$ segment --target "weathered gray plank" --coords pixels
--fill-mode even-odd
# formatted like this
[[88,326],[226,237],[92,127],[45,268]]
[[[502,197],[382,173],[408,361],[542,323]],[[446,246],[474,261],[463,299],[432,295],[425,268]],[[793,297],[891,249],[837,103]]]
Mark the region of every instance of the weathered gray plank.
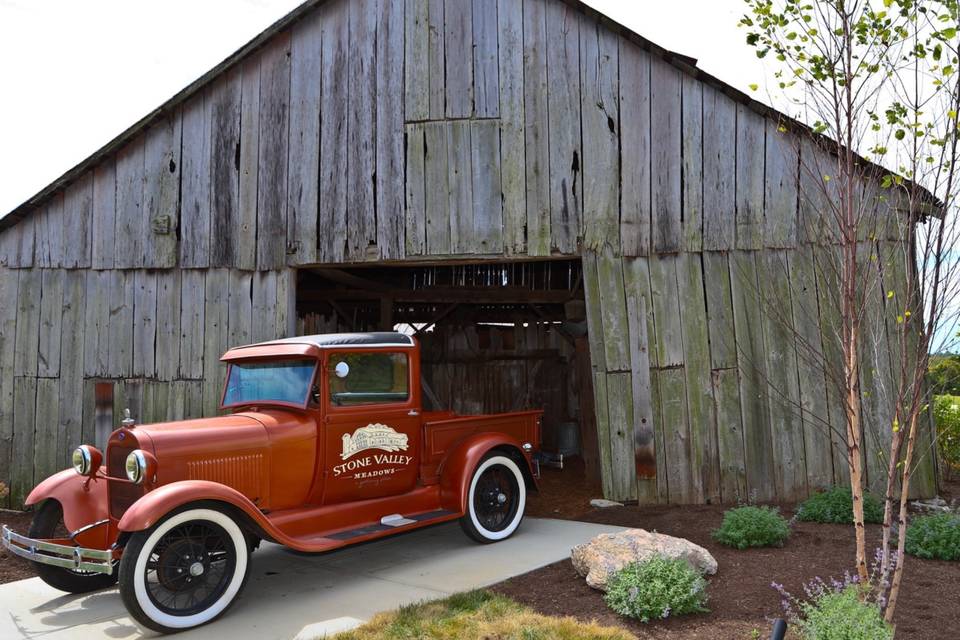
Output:
[[287,245],[291,251],[287,257],[287,264],[309,264],[317,261],[318,182],[320,150],[320,71],[322,63],[322,15],[315,11],[294,25],[291,38],[288,184],[287,193]]
[[179,378],[201,380],[204,374],[204,351],[205,307],[204,303],[205,281],[206,271],[181,271],[180,335],[179,352]]
[[19,281],[16,302],[17,314],[14,362],[14,374],[18,376],[36,376],[38,371],[38,350],[40,327],[40,314],[42,269],[21,269],[17,274]]
[[22,505],[25,498],[34,487],[34,457],[29,453],[34,450],[36,441],[35,436],[37,385],[37,379],[33,377],[15,377],[14,382],[14,394],[13,413],[14,425],[13,440],[10,475],[10,502],[15,507]]
[[425,159],[426,153],[424,125],[420,123],[406,125],[406,201],[405,224],[405,254],[409,256],[422,255],[426,252],[426,186],[425,182],[426,172]]
[[593,374],[593,384],[600,463],[602,488],[604,496],[614,496],[613,475],[610,446],[610,426],[607,390],[607,374],[594,368]]
[[731,292],[730,273],[727,254],[723,253],[706,252],[702,255],[710,349],[711,369],[722,369],[737,368],[737,348]]
[[110,311],[109,284],[109,271],[97,271],[91,270],[86,272],[86,302],[84,314],[84,376],[105,376],[108,372],[109,340],[108,327]]
[[425,138],[426,232],[426,252],[431,255],[451,253],[451,229],[450,190],[448,186],[448,127],[449,123],[430,123],[424,128]]
[[428,13],[428,3],[422,0],[404,0],[404,105],[406,122],[425,120],[429,118],[430,100],[429,50],[430,36]]
[[145,233],[143,199],[145,176],[144,154],[145,150],[144,138],[140,137],[129,143],[118,151],[116,158],[116,176],[117,180],[114,260],[116,268],[134,268],[143,266],[144,237]]
[[113,158],[109,158],[93,169],[93,189],[91,243],[91,266],[95,269],[108,269],[114,267],[115,225],[116,187],[115,162]]
[[179,263],[184,268],[209,266],[211,207],[211,139],[209,90],[204,89],[185,104],[182,111],[182,152]]
[[620,230],[622,249],[624,256],[648,255],[650,247],[651,146],[650,116],[650,61],[647,53],[626,38],[621,37],[619,54],[620,64],[620,131],[622,183]]
[[470,126],[471,173],[473,214],[472,225],[472,251],[482,254],[500,254],[504,253],[503,228],[503,204],[501,182],[501,151],[500,128],[497,122],[472,121]]
[[472,0],[474,112],[476,118],[495,118],[500,116],[498,57],[498,2],[494,0]]
[[202,417],[204,415],[202,403],[202,383],[198,381],[179,380],[172,383],[170,398],[171,402],[168,415],[170,420],[177,420]]
[[798,237],[805,242],[838,243],[840,239],[839,227],[837,218],[839,195],[836,189],[838,172],[837,159],[824,151],[812,140],[805,138],[801,141],[799,180],[798,188],[799,194]]
[[[244,345],[252,343],[252,326],[253,322],[252,307],[252,294],[253,278],[250,272],[230,271],[229,276],[228,328],[229,332],[227,344],[223,351],[230,347]],[[258,323],[261,318],[257,318]]]
[[446,95],[445,102],[447,119],[468,118],[473,115],[474,101],[474,80],[473,27],[472,23],[473,13],[472,3],[465,0],[445,0],[443,22]]
[[[651,395],[654,429],[654,442],[657,464],[656,470],[657,480],[657,498],[659,503],[666,503],[670,501],[668,468],[669,462],[666,451],[666,430],[661,402],[660,383],[660,370],[651,367],[650,373],[651,385]],[[651,349],[649,353],[654,354]]]
[[83,407],[84,337],[84,326],[86,295],[86,272],[72,269],[64,274],[62,305],[62,326],[70,328],[62,334],[60,349],[59,406],[59,420],[60,430],[56,446],[61,468],[69,466],[71,452],[82,443]]
[[[620,257],[608,250],[597,255],[597,269],[601,320],[602,324],[605,368],[609,372],[619,372],[630,371],[629,332],[625,296],[623,265]],[[632,450],[632,437],[630,446]]]
[[764,392],[768,400],[769,423],[772,433],[775,479],[778,497],[783,500],[796,500],[807,494],[804,434],[801,411],[797,358],[795,347],[789,269],[785,251],[768,251],[761,252],[759,267],[763,275],[760,279],[762,295],[764,343],[766,347],[766,376]]
[[620,181],[610,177],[620,175],[619,56],[617,35],[594,21],[585,19],[580,26],[581,121],[583,144],[583,210],[585,223],[583,231],[584,245],[599,252],[609,246],[619,253],[620,247]]
[[766,131],[764,226],[764,238],[766,246],[777,248],[791,248],[797,245],[797,223],[799,143],[795,135],[791,134],[772,120],[765,120]]
[[685,74],[682,79],[682,116],[681,120],[682,140],[682,174],[683,248],[688,251],[700,251],[703,246],[703,211],[704,207],[703,190],[703,90],[704,84],[699,80]]
[[720,475],[717,437],[712,418],[712,392],[707,313],[702,268],[699,254],[690,252],[680,253],[677,265],[677,273],[683,352],[685,382],[687,394],[687,413],[689,420],[689,444],[692,468],[691,483],[697,501],[713,503],[720,501]]
[[670,503],[689,504],[698,502],[697,489],[692,480],[697,471],[693,466],[686,399],[685,376],[682,368],[661,369],[658,373],[662,419],[664,427],[664,465],[666,470]]
[[155,365],[157,379],[164,381],[176,379],[180,366],[181,290],[181,272],[176,269],[157,273],[156,295],[157,299]]
[[212,84],[208,98],[210,115],[210,177],[211,191],[210,214],[210,266],[233,266],[235,262],[234,252],[238,244],[236,234],[240,231],[234,223],[239,217],[237,210],[239,203],[239,168],[237,162],[237,150],[241,143],[241,116],[242,80],[239,69],[232,69],[216,79]]
[[674,252],[681,249],[682,194],[681,183],[682,179],[681,76],[679,69],[660,59],[652,58],[650,75],[651,97],[651,146],[653,171],[651,189],[651,230],[653,249],[658,252]]
[[277,331],[276,320],[277,316],[278,272],[274,271],[262,271],[254,274],[252,284],[252,302],[251,315],[257,320],[252,323],[250,338],[252,342],[260,342],[274,339],[284,334]]
[[133,359],[134,280],[134,273],[126,271],[107,271],[109,313],[106,325],[106,336],[101,335],[102,341],[105,337],[108,341],[107,375],[111,377],[126,377],[131,375]]
[[62,265],[64,246],[63,192],[57,192],[35,212],[35,253],[34,266],[44,268],[58,267]]
[[[607,371],[606,360],[606,352],[601,301],[601,287],[598,266],[598,257],[595,253],[588,251],[583,254],[582,265],[584,295],[590,352],[590,360],[595,380],[597,375]],[[601,409],[598,396],[596,409],[599,429]]]
[[763,328],[763,321],[756,260],[753,252],[735,251],[730,253],[730,274],[738,359],[739,385],[748,491],[761,500],[773,500],[775,495],[773,444],[769,424],[766,397],[766,365]]
[[40,302],[40,317],[38,351],[37,355],[38,365],[38,377],[58,377],[60,373],[60,363],[61,337],[64,331],[73,331],[74,327],[62,326],[63,310],[63,278],[65,271],[58,269],[44,269],[42,273],[42,296]]
[[230,271],[223,269],[211,269],[206,272],[204,301],[203,378],[202,388],[203,400],[203,411],[205,415],[215,415],[218,409],[223,389],[225,366],[218,360],[229,347],[229,321]]
[[611,481],[613,500],[637,500],[638,492],[636,469],[634,464],[635,454],[634,415],[631,374],[627,372],[607,373],[607,393],[610,447]]
[[[16,337],[17,305],[7,303],[0,306],[0,475],[6,478],[11,478],[11,457],[14,429],[14,360]],[[9,268],[0,268],[0,300],[9,301],[16,300],[19,281],[17,273]],[[8,505],[8,499],[0,499],[0,505]]]
[[[655,368],[659,366],[657,350],[655,349],[657,329],[654,316],[654,307],[650,283],[649,262],[645,256],[636,258],[625,258],[624,263],[624,287],[628,310],[628,315],[637,312],[632,301],[644,300],[645,313],[642,317],[646,325],[645,331],[646,341],[644,345],[650,365]],[[630,317],[631,337],[635,333],[634,326],[634,320]]]
[[376,111],[376,190],[376,239],[380,259],[393,259],[402,257],[404,245],[404,130],[403,97],[404,31],[404,0],[387,0],[378,4],[377,30]]
[[375,0],[358,0],[350,3],[350,54],[348,62],[347,183],[347,225],[348,259],[361,260],[367,257],[368,247],[375,245],[377,240],[375,207],[376,139],[376,39],[377,9]]
[[471,129],[469,121],[447,122],[445,128],[447,139],[447,181],[449,197],[451,252],[461,254],[477,253],[477,239],[473,223],[474,214],[472,169],[471,164]]
[[[61,469],[59,462],[59,451],[56,446],[60,438],[59,381],[55,378],[39,378],[36,382],[36,407],[35,411],[36,423],[32,445],[34,474],[32,479],[35,485]],[[31,449],[21,449],[18,453],[23,456]]]
[[546,0],[524,0],[523,5],[523,64],[526,179],[526,205],[527,253],[532,256],[550,255],[551,243],[549,122],[548,115],[547,86],[548,82],[547,67]]
[[286,212],[287,190],[288,110],[290,83],[290,31],[285,31],[275,36],[262,52],[260,75],[259,163],[257,213],[257,266],[261,269],[278,268],[286,264]]
[[318,258],[322,262],[341,262],[344,258],[346,245],[347,223],[347,127],[348,105],[347,101],[349,41],[349,3],[326,3],[321,8],[323,19],[321,86],[321,114],[320,171],[318,228],[322,230]]
[[763,219],[765,132],[764,119],[745,105],[739,104],[737,108],[736,179],[736,248],[741,249],[758,249],[762,246],[763,234]]
[[180,110],[175,112],[153,125],[146,133],[144,157],[144,172],[145,180],[143,192],[144,211],[143,230],[143,265],[149,268],[171,268],[177,265],[177,228],[179,217],[182,123]]
[[650,350],[656,352],[656,366],[663,368],[677,366],[683,364],[683,347],[680,320],[679,297],[677,278],[677,258],[673,254],[651,257],[649,262],[652,308],[657,327],[655,347]]
[[[5,230],[0,238],[4,238],[4,255],[6,267],[27,268],[34,266],[35,238],[35,227],[36,221],[34,216],[28,216],[9,229]],[[10,235],[9,241],[5,238]]]
[[579,131],[580,118],[579,28],[580,14],[576,9],[563,3],[547,2],[546,7],[547,102],[547,116],[549,136],[549,159],[550,225],[551,247],[564,254],[575,253],[581,231],[582,190],[581,181],[582,154]]
[[717,430],[721,497],[723,503],[732,504],[749,501],[740,408],[740,399],[737,369],[715,369],[711,375],[713,391],[715,425]]
[[501,172],[501,187],[503,194],[504,250],[509,254],[522,254],[526,249],[526,203],[524,129],[524,90],[523,3],[510,0],[498,0],[497,9],[498,33],[498,54]]
[[133,363],[131,374],[137,377],[154,377],[156,370],[156,351],[155,346],[157,338],[158,296],[157,272],[149,271],[136,271],[133,278],[134,296],[133,325]]
[[735,247],[736,231],[736,157],[737,131],[737,105],[733,100],[714,87],[703,85],[703,249],[708,250],[729,250]]
[[[435,120],[442,120],[445,116],[446,91],[445,86],[446,66],[445,43],[445,0],[427,0],[428,6],[428,29],[429,33],[428,50],[428,63],[426,70],[429,77],[429,118]],[[417,71],[423,72],[423,68]]]
[[[630,346],[631,384],[633,416],[633,448],[634,456],[633,465],[637,481],[637,495],[640,503],[655,503],[658,498],[655,429],[653,404],[654,400],[651,389],[650,368],[647,331],[648,297],[638,297],[635,290],[627,293],[626,300]],[[625,280],[630,272],[629,267],[625,267]]]
[[231,222],[237,232],[230,237],[237,243],[232,251],[235,267],[243,269],[254,269],[256,265],[256,239],[259,168],[260,70],[260,54],[255,54],[241,65],[241,95],[238,206],[235,210],[237,218]]
[[91,267],[91,238],[93,194],[93,171],[88,171],[65,189],[63,210],[64,214],[63,222],[64,236],[70,240],[65,242],[62,260],[62,265],[67,269]]

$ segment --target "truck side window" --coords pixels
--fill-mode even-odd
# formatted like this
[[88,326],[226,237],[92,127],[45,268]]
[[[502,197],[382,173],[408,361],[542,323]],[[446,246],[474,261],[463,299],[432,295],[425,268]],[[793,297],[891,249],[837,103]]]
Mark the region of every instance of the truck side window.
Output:
[[[405,353],[369,352],[371,353],[332,353],[328,361],[327,372],[331,404],[338,406],[350,406],[406,402],[409,397],[408,359]],[[343,377],[337,376],[337,365],[341,363],[345,363],[347,372]],[[340,367],[341,372],[346,368]]]

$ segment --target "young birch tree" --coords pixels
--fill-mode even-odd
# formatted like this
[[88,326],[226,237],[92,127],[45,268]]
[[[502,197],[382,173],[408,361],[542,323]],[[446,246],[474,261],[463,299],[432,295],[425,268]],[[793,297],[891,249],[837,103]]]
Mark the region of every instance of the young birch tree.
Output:
[[[775,58],[777,86],[809,128],[810,144],[801,144],[801,173],[813,187],[800,194],[819,215],[812,231],[829,250],[816,250],[817,268],[831,284],[840,321],[833,337],[842,356],[840,371],[825,370],[836,386],[843,406],[847,460],[853,501],[857,573],[862,583],[870,584],[863,515],[864,455],[879,455],[886,463],[883,538],[877,584],[870,585],[889,622],[894,616],[903,571],[907,505],[911,476],[922,456],[932,455],[931,447],[918,451],[919,433],[929,407],[924,382],[930,352],[943,349],[956,323],[958,284],[954,206],[959,189],[955,169],[958,153],[957,113],[960,108],[957,0],[745,0],[748,11],[740,24],[748,29],[747,43],[757,48],[757,56]],[[890,363],[887,414],[864,421],[863,400],[864,351],[877,348],[863,335],[882,331],[896,356]],[[870,299],[882,295],[887,318],[870,316]],[[893,252],[893,267],[877,263],[880,246]],[[896,267],[905,272],[900,287],[885,286],[896,277]],[[898,527],[896,550],[891,547],[894,512]],[[809,353],[824,366],[829,366],[822,354]]]

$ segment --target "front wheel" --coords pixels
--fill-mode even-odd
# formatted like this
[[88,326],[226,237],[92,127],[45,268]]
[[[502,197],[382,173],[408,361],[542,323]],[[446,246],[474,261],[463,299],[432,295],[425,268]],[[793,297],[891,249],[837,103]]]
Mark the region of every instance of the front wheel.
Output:
[[474,472],[469,488],[467,499],[467,512],[460,520],[461,527],[468,536],[480,543],[490,543],[505,539],[514,533],[523,518],[526,498],[526,488],[523,474],[515,462],[507,456],[495,453],[483,459]]
[[[113,586],[117,580],[116,572],[109,574],[81,571],[33,562],[34,567],[39,577],[48,585],[59,590],[76,594],[80,594],[107,588]],[[34,539],[67,538],[68,532],[63,522],[62,507],[56,500],[48,499],[38,509],[33,519],[27,536]]]
[[119,580],[121,597],[130,615],[145,628],[164,633],[171,633],[210,622],[226,612],[241,591],[249,574],[250,556],[248,541],[243,531],[230,516],[220,511],[208,508],[193,508],[175,513],[147,530],[132,534],[125,547],[120,565]]

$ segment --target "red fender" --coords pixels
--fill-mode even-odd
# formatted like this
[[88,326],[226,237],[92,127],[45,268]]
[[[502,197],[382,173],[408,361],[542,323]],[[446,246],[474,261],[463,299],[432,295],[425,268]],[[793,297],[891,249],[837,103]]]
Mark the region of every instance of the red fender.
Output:
[[201,480],[188,480],[167,484],[150,491],[128,508],[117,525],[120,531],[132,532],[148,529],[173,510],[190,503],[201,501],[214,501],[226,503],[240,510],[268,534],[278,533],[282,539],[283,535],[277,531],[250,500],[234,489],[219,483]]
[[[79,528],[108,518],[107,481],[102,478],[89,478],[79,475],[72,469],[67,469],[50,476],[34,488],[26,498],[25,505],[29,506],[36,505],[48,499],[58,500],[62,508],[64,524],[68,531],[75,531]],[[78,545],[96,548],[106,548],[110,543],[105,541],[108,527],[102,526],[81,535],[77,538]]]
[[445,509],[465,514],[467,507],[466,500],[473,472],[486,454],[498,447],[514,449],[524,461],[520,466],[528,482],[533,481],[533,486],[528,488],[537,489],[536,480],[531,465],[530,456],[523,451],[522,444],[517,440],[501,433],[480,433],[466,439],[460,443],[447,455],[440,469],[440,482],[441,504]]

